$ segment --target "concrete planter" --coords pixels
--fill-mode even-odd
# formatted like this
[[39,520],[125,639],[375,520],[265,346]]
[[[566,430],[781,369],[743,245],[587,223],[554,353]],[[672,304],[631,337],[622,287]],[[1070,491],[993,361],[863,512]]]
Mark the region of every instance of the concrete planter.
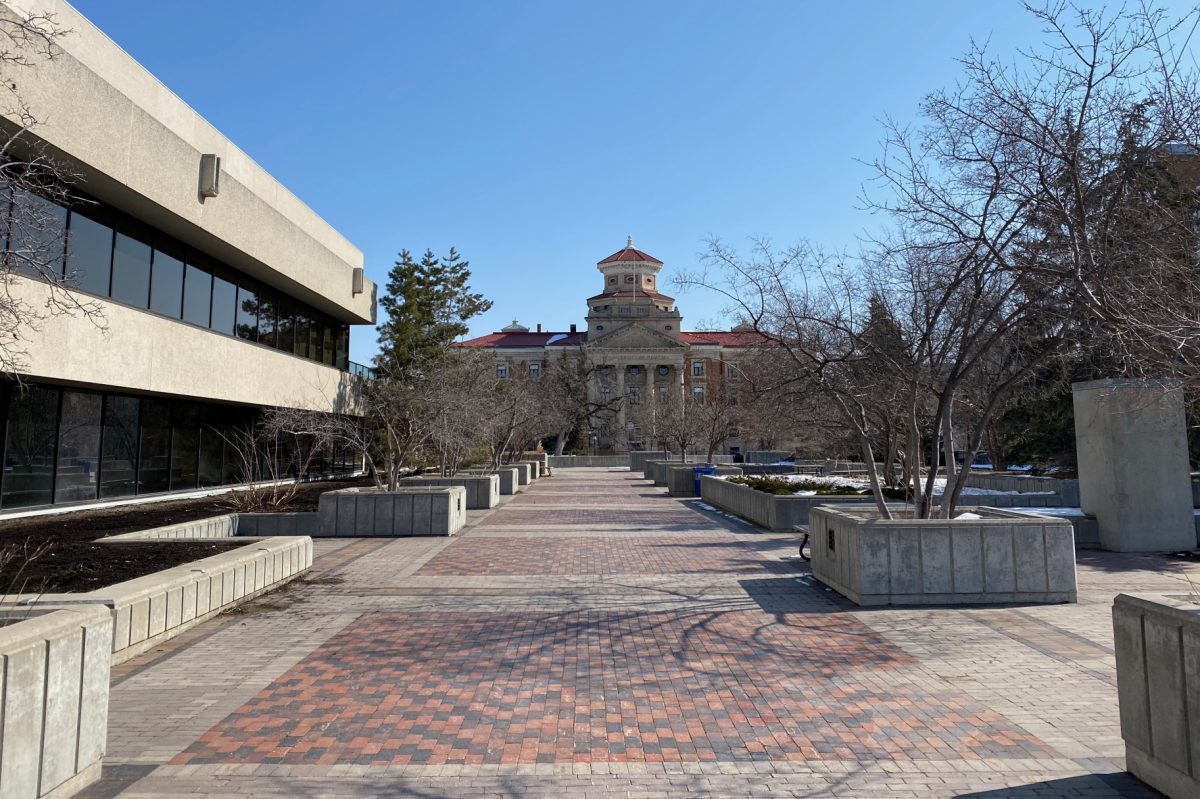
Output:
[[1038,506],[1051,507],[1079,507],[1079,485],[1077,480],[1021,475],[991,474],[984,472],[972,472],[967,476],[966,487],[1003,491],[1012,491],[1036,496],[1028,498],[1035,500]]
[[70,796],[99,779],[106,741],[113,624],[111,612],[101,605],[85,605],[34,616],[0,629],[0,662],[4,663],[0,710],[0,791],[5,799],[33,799]]
[[[476,476],[494,474],[499,476],[499,490],[501,495],[515,495],[519,490],[519,478],[517,466],[502,466],[497,469],[474,469],[463,471],[458,474]],[[527,467],[533,465],[526,461],[523,465]]]
[[[669,495],[675,497],[696,497],[693,465],[674,465],[668,467],[667,487]],[[736,476],[742,474],[742,468],[734,466],[717,465],[716,474],[720,476]]]
[[866,498],[860,495],[844,496],[800,496],[774,495],[759,491],[747,486],[712,477],[702,477],[702,497],[704,501],[748,520],[761,527],[775,531],[790,531],[796,526],[809,524],[811,508],[824,504],[862,504]]
[[[404,481],[396,491],[372,488],[351,488],[321,494],[318,514],[322,535],[341,537],[371,537],[449,536],[454,534],[465,524],[469,490],[460,484],[437,486],[423,479]],[[489,486],[498,502],[499,476],[494,474],[485,477],[469,478],[475,486]]]
[[[499,503],[500,493],[500,478],[497,474],[483,475],[474,475],[461,474],[450,477],[424,476],[406,478],[401,482],[401,486],[424,487],[463,487],[466,491],[466,508],[470,510],[485,510],[494,507]],[[330,494],[322,494],[322,500]]]
[[525,486],[531,483],[535,477],[532,473],[535,467],[531,462],[518,462],[507,465],[517,470],[517,474],[519,486]]
[[1112,607],[1121,733],[1125,743],[1127,768],[1132,774],[1173,799],[1200,797],[1200,605],[1185,596],[1138,596],[1119,594]]
[[513,459],[516,461],[536,464],[538,472],[538,477],[544,476],[548,473],[550,465],[548,453],[526,452]]
[[644,471],[646,462],[653,460],[669,460],[671,456],[670,452],[662,451],[636,451],[628,453],[628,456],[617,456],[623,458],[627,458],[627,463],[631,471],[636,472]]
[[822,506],[812,509],[810,526],[813,576],[859,605],[1004,603],[1015,602],[1059,603],[1077,601],[1073,529],[1067,520],[990,508],[972,509],[982,520],[955,520],[899,518],[882,521],[873,506],[861,505],[844,507]]

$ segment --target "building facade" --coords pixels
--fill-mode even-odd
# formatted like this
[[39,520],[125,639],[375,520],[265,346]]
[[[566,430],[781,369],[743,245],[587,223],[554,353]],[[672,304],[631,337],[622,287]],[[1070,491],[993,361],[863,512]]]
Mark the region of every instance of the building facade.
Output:
[[[61,53],[22,74],[21,96],[42,122],[26,135],[30,150],[44,149],[72,173],[69,202],[38,201],[54,227],[46,241],[61,247],[61,276],[70,293],[99,314],[53,313],[26,336],[20,381],[8,380],[0,388],[3,429],[0,510],[198,489],[243,481],[237,457],[223,434],[246,424],[265,406],[351,412],[356,378],[348,357],[351,326],[375,323],[375,286],[362,275],[362,253],[76,11],[62,0],[0,0],[0,13],[10,16],[49,12],[68,33],[60,42]],[[43,307],[52,290],[48,281],[13,275],[9,292],[30,307]],[[331,451],[320,467],[325,473],[351,467],[350,454]],[[18,119],[2,118],[6,133],[18,128]]]
[[[720,387],[728,389],[737,378],[737,362],[761,337],[746,328],[727,331],[682,331],[682,317],[673,299],[657,290],[663,262],[636,248],[629,237],[625,247],[596,263],[602,279],[602,291],[587,299],[586,329],[580,332],[575,324],[567,331],[532,331],[516,322],[498,332],[468,340],[463,345],[495,350],[499,377],[519,369],[536,376],[550,363],[562,357],[582,357],[591,365],[588,391],[597,404],[612,410],[600,415],[593,429],[585,432],[589,451],[600,453],[624,452],[630,449],[656,449],[667,444],[653,433],[655,412],[674,397],[704,402]],[[735,427],[726,445],[732,448],[745,447]]]

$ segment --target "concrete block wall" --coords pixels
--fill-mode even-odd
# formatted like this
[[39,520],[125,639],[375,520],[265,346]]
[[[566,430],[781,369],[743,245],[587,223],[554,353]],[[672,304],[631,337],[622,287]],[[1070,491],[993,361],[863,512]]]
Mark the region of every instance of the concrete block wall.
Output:
[[[668,467],[667,487],[669,496],[680,497],[696,497],[693,465],[674,465]],[[722,476],[738,476],[742,475],[742,469],[736,466],[716,465],[716,474]]]
[[67,797],[99,779],[106,743],[113,618],[108,609],[100,605],[84,605],[33,616],[0,629],[0,662],[3,666],[0,712],[0,794],[7,799],[37,799],[50,796]]
[[628,465],[629,459],[626,455],[580,456],[549,456],[548,461],[550,468],[619,468]]
[[748,464],[770,464],[792,456],[795,453],[791,451],[748,451],[744,453],[745,462]]
[[525,486],[530,484],[537,477],[532,473],[536,468],[531,462],[520,462],[509,465],[517,470],[517,474],[519,486]]
[[[404,481],[396,491],[371,488],[349,488],[322,494],[319,501],[319,528],[322,535],[344,537],[384,536],[393,537],[454,535],[465,523],[469,504],[469,489],[460,484],[434,486],[423,479],[419,481]],[[478,485],[489,484],[498,502],[499,476],[494,474],[475,480]],[[403,485],[417,482],[421,485]]]
[[1113,605],[1113,621],[1120,724],[1126,750],[1126,767],[1132,774],[1172,799],[1200,797],[1200,605],[1181,597],[1118,594]]
[[635,472],[644,471],[646,462],[653,460],[669,460],[671,457],[671,453],[666,451],[636,451],[628,453],[628,456],[616,456],[618,457],[627,458],[627,464],[630,470]]
[[742,485],[713,477],[701,477],[702,499],[713,505],[748,520],[761,527],[775,531],[791,531],[795,526],[809,524],[811,509],[822,504],[863,503],[864,496],[799,496],[773,495]]
[[813,576],[859,605],[1004,603],[1013,602],[1061,603],[1077,601],[1077,589],[1073,530],[1070,521],[994,509],[978,509],[983,520],[878,519],[873,506],[860,505],[840,507],[829,505],[813,508],[810,521]]
[[[501,495],[515,495],[519,490],[519,484],[518,469],[514,466],[502,466],[497,469],[476,469],[464,470],[458,474],[473,475],[481,475],[496,474],[499,478],[499,491]],[[527,466],[532,464],[525,462]]]
[[231,513],[216,516],[112,536],[102,539],[110,541],[154,539],[194,539],[227,538],[239,534],[239,514]]
[[321,535],[318,512],[272,512],[270,513],[243,513],[237,515],[237,536],[251,537],[292,536],[304,535],[317,536]]
[[1059,505],[1045,505],[1049,507],[1079,507],[1079,485],[1077,480],[1023,475],[991,474],[983,472],[970,472],[967,477],[966,485],[970,487],[1000,491],[1015,491],[1023,493],[1044,494],[1048,492],[1059,496]]
[[[430,487],[449,487],[458,486],[466,489],[466,507],[470,510],[494,508],[499,502],[500,492],[500,482],[498,474],[473,476],[469,475],[457,475],[452,477],[422,476],[405,478],[400,484]],[[340,492],[327,492],[322,499],[330,494]]]

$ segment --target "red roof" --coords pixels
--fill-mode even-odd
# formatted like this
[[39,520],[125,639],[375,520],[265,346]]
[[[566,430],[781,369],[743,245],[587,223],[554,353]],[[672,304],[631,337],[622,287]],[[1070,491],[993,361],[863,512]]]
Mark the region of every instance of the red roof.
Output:
[[731,347],[745,347],[765,343],[769,340],[760,334],[752,331],[694,331],[690,332],[680,332],[680,338],[684,343],[696,345],[711,345]]
[[597,263],[602,264],[620,262],[646,262],[660,264],[660,266],[663,262],[635,248],[630,245]]
[[461,342],[459,346],[497,348],[530,347],[541,348],[547,346],[576,346],[586,342],[587,332],[514,332],[510,333],[502,332],[496,332]]
[[[576,346],[587,343],[587,332],[564,333],[560,332],[496,332],[461,342],[459,346],[490,348],[542,348],[548,346]],[[680,340],[685,344],[732,347],[744,347],[765,343],[770,339],[752,331],[739,332],[727,331],[686,331],[679,334]]]
[[674,298],[652,291],[648,291],[638,288],[632,289],[621,289],[602,293],[588,298],[589,302],[597,299],[614,298],[630,298],[643,297],[663,300],[674,302]]

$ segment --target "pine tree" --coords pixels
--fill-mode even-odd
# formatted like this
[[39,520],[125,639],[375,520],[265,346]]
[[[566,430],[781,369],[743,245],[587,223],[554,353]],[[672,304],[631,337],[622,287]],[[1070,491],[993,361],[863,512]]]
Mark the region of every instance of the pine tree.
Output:
[[389,318],[379,326],[380,353],[376,362],[386,371],[400,370],[418,360],[431,357],[468,331],[466,321],[490,309],[492,303],[480,294],[471,292],[469,265],[452,246],[447,256],[439,258],[427,249],[418,263],[408,250],[403,250],[389,274],[384,296],[378,301]]

